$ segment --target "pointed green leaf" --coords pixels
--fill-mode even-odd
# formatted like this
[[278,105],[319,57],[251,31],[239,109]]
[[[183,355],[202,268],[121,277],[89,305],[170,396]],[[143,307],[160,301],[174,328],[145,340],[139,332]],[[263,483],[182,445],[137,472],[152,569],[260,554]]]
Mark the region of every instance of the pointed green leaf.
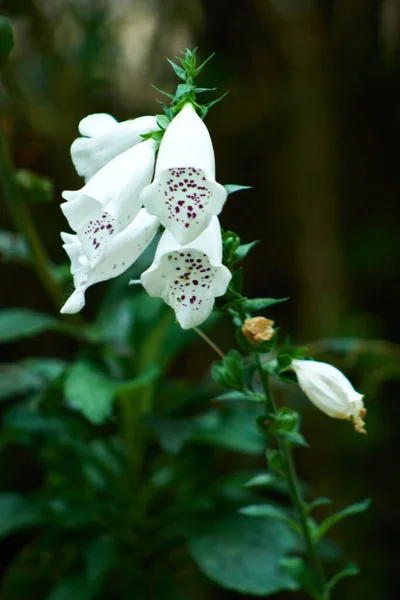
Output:
[[315,590],[312,576],[305,560],[299,557],[289,557],[281,560],[280,564],[285,570],[294,580],[298,585],[298,589],[301,589],[307,592],[316,600],[320,600],[321,596],[318,590]]
[[168,58],[167,59],[168,63],[170,64],[174,71],[177,76],[184,81],[186,80],[186,74],[185,70]]
[[344,569],[331,578],[326,587],[330,591],[336,586],[339,581],[346,577],[351,576],[355,576],[359,574],[359,570],[358,566],[354,563],[349,563]]
[[252,189],[252,186],[239,185],[233,184],[227,184],[223,186],[225,189],[228,195],[229,195],[236,192],[244,190]]
[[51,329],[57,325],[59,321],[49,315],[26,309],[18,309],[5,309],[0,311],[0,343],[6,343],[28,337],[34,336]]
[[252,519],[242,516],[230,517],[209,523],[202,523],[199,533],[190,539],[189,548],[191,555],[205,575],[223,587],[245,594],[264,596],[272,595],[282,590],[293,590],[297,587],[294,581],[280,566],[280,561],[295,549],[296,537],[290,529],[283,523],[275,519]]
[[255,518],[263,517],[263,518],[267,517],[283,521],[291,527],[295,532],[301,533],[300,527],[296,522],[289,518],[285,511],[274,506],[267,504],[254,504],[241,508],[238,512],[250,517],[257,517]]
[[244,310],[251,312],[256,312],[275,305],[281,303],[285,302],[290,298],[286,297],[284,298],[252,298],[254,299],[245,298],[243,302],[243,306]]
[[159,129],[165,130],[168,126],[170,122],[170,119],[166,116],[168,115],[156,115],[156,117],[157,125],[161,128]]
[[333,500],[327,497],[320,497],[318,498],[317,498],[311,502],[306,506],[306,510],[307,514],[309,514],[316,508],[320,506],[329,505],[327,504],[332,504]]
[[259,487],[269,487],[269,485],[273,484],[278,481],[277,477],[269,473],[264,473],[255,476],[243,485],[248,488]]
[[65,396],[68,402],[83,413],[88,420],[95,424],[105,423],[111,414],[114,396],[118,386],[97,368],[88,362],[84,361],[80,361],[73,364],[68,372],[65,383]]
[[237,390],[239,391],[233,391],[218,395],[215,400],[219,402],[258,402],[256,403],[264,402],[265,398],[262,394],[255,393],[251,392],[244,392]]
[[245,244],[240,245],[235,251],[234,254],[234,258],[235,262],[238,262],[244,259],[255,246],[259,244],[258,240]]
[[196,77],[210,60],[215,56],[215,52],[214,52],[203,61],[193,72],[193,77]]
[[316,535],[317,540],[321,539],[327,532],[330,528],[343,519],[348,517],[354,515],[364,512],[368,509],[371,503],[371,499],[366,499],[366,500],[353,504],[331,516],[325,519],[319,526]]

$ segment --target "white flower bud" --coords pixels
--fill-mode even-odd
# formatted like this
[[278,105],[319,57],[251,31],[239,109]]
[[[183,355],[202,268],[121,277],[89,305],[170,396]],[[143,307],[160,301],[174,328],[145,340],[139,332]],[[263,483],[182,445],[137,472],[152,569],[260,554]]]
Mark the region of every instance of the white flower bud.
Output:
[[329,364],[321,362],[296,359],[292,361],[291,365],[297,376],[298,382],[300,387],[314,405],[329,416],[335,418],[352,420],[356,431],[361,433],[365,433],[363,417],[367,414],[363,404],[363,395],[358,393],[353,387],[349,380],[345,377],[341,371]]

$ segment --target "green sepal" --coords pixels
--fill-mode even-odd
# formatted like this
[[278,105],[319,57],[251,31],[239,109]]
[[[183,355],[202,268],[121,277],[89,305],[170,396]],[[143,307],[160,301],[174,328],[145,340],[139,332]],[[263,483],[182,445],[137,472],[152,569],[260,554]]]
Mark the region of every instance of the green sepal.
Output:
[[170,124],[171,120],[166,114],[162,115],[156,115],[156,120],[157,124],[161,130],[165,130],[168,126]]
[[366,499],[360,502],[355,503],[342,510],[331,516],[326,518],[318,527],[315,536],[315,541],[319,541],[327,532],[328,530],[343,519],[353,515],[359,514],[366,511],[369,507],[371,503],[371,499]]
[[[196,77],[210,60],[215,56],[215,52],[214,52],[206,58],[198,67],[193,70],[193,77]],[[194,59],[193,68],[195,65],[195,61]],[[194,57],[195,51],[193,51],[193,55]]]
[[163,130],[158,130],[144,134],[140,134],[143,139],[143,140],[147,140],[151,139],[158,143],[159,144],[163,138],[164,132]]

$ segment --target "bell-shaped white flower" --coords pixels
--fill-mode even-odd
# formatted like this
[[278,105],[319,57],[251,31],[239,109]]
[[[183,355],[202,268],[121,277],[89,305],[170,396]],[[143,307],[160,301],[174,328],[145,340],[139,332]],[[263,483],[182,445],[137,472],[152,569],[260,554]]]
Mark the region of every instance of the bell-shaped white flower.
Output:
[[143,189],[151,180],[154,168],[156,146],[153,140],[147,140],[127,150],[112,160],[96,173],[84,187],[77,191],[63,191],[62,196],[67,201],[60,206],[72,229],[76,232],[91,267],[95,267],[103,258],[108,244],[136,217],[142,205],[140,195]]
[[367,414],[363,404],[363,395],[359,393],[355,390],[350,382],[341,371],[329,364],[321,362],[296,359],[292,361],[291,366],[296,373],[299,385],[312,403],[329,416],[335,418],[351,420],[353,421],[356,431],[365,433],[363,417]]
[[215,162],[213,148],[209,133],[204,123],[197,113],[192,103],[188,101],[167,128],[162,139],[157,159],[154,182],[145,189],[142,195],[143,204],[151,214],[158,216],[164,227],[172,233],[180,244],[187,244],[199,236],[208,225],[212,216],[220,213],[227,196],[226,189],[215,181]]
[[174,309],[178,321],[183,329],[192,328],[202,323],[212,312],[215,298],[224,294],[231,278],[231,273],[222,263],[222,241],[218,218],[214,216],[205,231],[197,238],[191,242],[182,246],[168,230],[164,231],[157,248],[153,264],[141,275],[141,283],[151,297],[161,297],[166,303]]
[[71,144],[71,158],[78,174],[82,176],[87,181],[91,178],[110,161],[130,148],[143,141],[142,135],[158,129],[155,116],[145,116],[119,123],[115,118],[110,115],[101,113],[87,116],[80,122],[78,127],[81,135],[86,137],[79,137]]
[[88,287],[96,283],[113,278],[121,274],[133,264],[153,239],[159,226],[159,220],[150,214],[143,208],[133,221],[123,231],[116,235],[108,247],[103,259],[95,267],[91,267],[82,244],[76,235],[62,232],[61,236],[64,243],[63,246],[71,261],[71,270],[74,280],[75,290],[61,309],[61,313],[75,313],[80,311],[85,303],[85,292]]

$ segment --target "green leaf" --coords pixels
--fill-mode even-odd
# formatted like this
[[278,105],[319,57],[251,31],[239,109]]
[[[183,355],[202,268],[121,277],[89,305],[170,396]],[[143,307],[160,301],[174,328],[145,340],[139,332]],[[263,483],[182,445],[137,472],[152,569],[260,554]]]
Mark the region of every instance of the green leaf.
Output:
[[29,359],[12,364],[6,365],[0,365],[0,400],[4,400],[20,394],[42,390],[52,380],[61,375],[65,367],[65,363],[57,359]]
[[99,585],[110,570],[115,560],[117,548],[115,539],[109,535],[102,535],[90,544],[87,548],[84,554],[84,557],[86,565],[86,574],[88,582],[97,582]]
[[354,563],[349,563],[345,568],[332,577],[330,581],[328,582],[326,587],[330,591],[344,578],[350,576],[355,576],[359,574],[359,570],[358,566]]
[[213,362],[211,367],[212,371],[212,376],[214,377],[213,373],[216,372],[219,379],[214,379],[219,383],[228,387],[240,389],[242,387],[243,379],[243,370],[242,355],[236,350],[232,348],[225,356],[222,361]]
[[252,189],[252,186],[247,186],[232,184],[227,184],[223,186],[225,189],[228,195],[229,195],[236,192],[244,190]]
[[244,487],[250,487],[248,488],[259,487],[269,487],[270,485],[274,485],[275,482],[280,480],[276,476],[269,473],[264,473],[257,475],[244,484]]
[[186,81],[186,71],[171,60],[167,58],[168,63],[170,64],[174,71],[177,76],[184,81]]
[[327,504],[332,504],[333,500],[327,497],[320,497],[307,504],[306,509],[307,514],[309,514],[316,508],[320,506],[329,505]]
[[295,530],[296,532],[301,533],[299,526],[296,522],[289,518],[285,511],[275,506],[267,504],[254,504],[239,509],[239,513],[243,514],[250,517],[257,517],[255,518],[264,517],[262,518],[268,517],[279,520],[283,521]]
[[51,329],[57,325],[58,321],[51,316],[41,313],[26,309],[5,309],[0,311],[0,343],[5,343],[37,335],[43,332]]
[[[193,72],[193,77],[196,77],[210,60],[215,56],[215,52],[214,52],[206,58]],[[195,62],[193,62],[192,65],[195,66]]]
[[255,241],[241,245],[235,250],[233,257],[235,262],[238,262],[244,259],[248,254],[255,246],[259,244],[259,241]]
[[271,595],[283,590],[292,590],[296,588],[296,584],[292,579],[280,566],[280,561],[293,550],[296,542],[294,534],[285,524],[275,519],[266,518],[261,520],[252,519],[242,516],[225,518],[209,524],[203,523],[201,532],[192,538],[189,543],[189,549],[193,558],[205,575],[223,587],[245,594],[262,595]]
[[205,442],[214,446],[219,446],[233,451],[251,455],[259,455],[263,450],[265,443],[263,438],[258,432],[254,426],[255,419],[260,412],[260,408],[259,404],[247,403],[244,405],[239,406],[235,404],[229,405],[222,411],[213,411],[200,416],[196,420],[197,428],[193,431],[192,438],[194,441]]
[[265,397],[261,394],[250,392],[234,391],[230,391],[232,392],[228,392],[218,395],[215,399],[216,401],[223,402],[264,402]]
[[365,499],[365,500],[351,505],[346,508],[327,518],[320,524],[317,530],[316,535],[316,540],[321,539],[327,532],[330,528],[343,519],[353,515],[359,514],[366,511],[369,507],[371,503],[371,499]]
[[14,47],[14,37],[13,28],[9,19],[3,16],[0,16],[0,66],[2,66]]
[[89,421],[95,424],[105,423],[111,414],[114,396],[118,387],[116,383],[111,380],[93,365],[85,361],[79,361],[72,365],[67,374],[64,391],[67,401],[75,408],[81,411]]
[[253,298],[255,299],[244,298],[243,302],[243,306],[244,310],[251,312],[256,312],[280,303],[286,302],[290,298],[287,297],[278,299],[274,298]]
[[42,509],[29,499],[17,494],[9,493],[0,493],[0,540],[17,531],[41,524],[44,517]]
[[183,99],[184,96],[188,96],[187,100],[188,99],[193,99],[193,89],[194,89],[192,85],[184,84],[178,84],[177,89],[174,98],[175,103],[179,100]]
[[316,600],[321,599],[318,590],[315,590],[312,576],[305,560],[299,557],[291,557],[289,558],[284,558],[280,564],[291,577],[295,580],[298,585],[298,589],[301,589],[307,592]]

